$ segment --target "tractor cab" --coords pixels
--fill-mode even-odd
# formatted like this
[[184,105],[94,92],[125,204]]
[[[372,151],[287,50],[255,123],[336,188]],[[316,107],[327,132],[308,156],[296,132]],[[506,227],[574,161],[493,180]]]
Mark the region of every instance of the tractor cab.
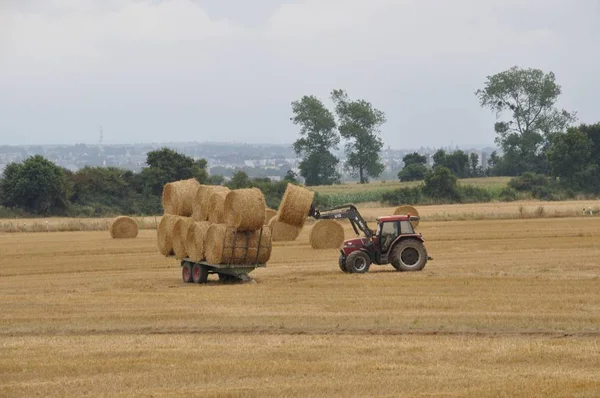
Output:
[[397,215],[393,216],[382,216],[377,219],[377,229],[372,241],[376,247],[374,248],[377,257],[376,261],[379,263],[388,263],[388,255],[396,242],[406,237],[412,237],[422,241],[421,234],[417,234],[414,229],[411,219],[412,217],[408,215]]

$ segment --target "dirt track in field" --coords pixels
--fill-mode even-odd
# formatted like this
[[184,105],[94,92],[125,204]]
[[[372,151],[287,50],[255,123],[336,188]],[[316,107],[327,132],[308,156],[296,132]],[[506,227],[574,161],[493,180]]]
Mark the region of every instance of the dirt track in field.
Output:
[[276,244],[269,267],[252,272],[257,284],[219,285],[214,275],[206,286],[182,284],[177,261],[157,255],[155,231],[143,230],[135,240],[111,240],[107,232],[28,233],[3,234],[0,239],[0,396],[130,396],[135,394],[159,396],[410,396],[426,394],[481,396],[504,394],[513,396],[570,395],[598,396],[600,390],[600,218],[575,218],[520,220],[423,222],[419,228],[434,259],[419,273],[396,273],[390,267],[373,266],[367,275],[347,275],[338,270],[336,250],[314,251],[308,244],[308,228],[296,242]]

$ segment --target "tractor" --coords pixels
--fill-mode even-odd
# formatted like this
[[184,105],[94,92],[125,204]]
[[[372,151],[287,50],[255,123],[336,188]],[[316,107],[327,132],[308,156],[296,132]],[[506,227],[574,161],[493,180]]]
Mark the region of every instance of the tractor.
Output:
[[[350,204],[322,210],[318,210],[313,204],[309,211],[309,216],[318,219],[348,219],[358,237],[353,239],[346,240],[340,250],[339,267],[344,273],[367,273],[371,264],[382,265],[391,264],[397,271],[419,271],[424,268],[428,260],[432,260],[424,245],[424,239],[420,233],[416,233],[413,227],[413,222],[418,221],[419,216],[405,215],[382,216],[377,219],[377,229],[374,231],[370,229],[358,210],[354,205]],[[360,237],[360,232],[364,233],[364,237]]]

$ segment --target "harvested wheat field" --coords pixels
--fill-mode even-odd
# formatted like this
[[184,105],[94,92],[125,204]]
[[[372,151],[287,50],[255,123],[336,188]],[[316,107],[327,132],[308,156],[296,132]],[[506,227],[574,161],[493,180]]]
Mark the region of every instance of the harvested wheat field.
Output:
[[[450,396],[600,396],[600,217],[501,220],[421,221],[418,230],[424,235],[429,253],[433,258],[421,272],[398,273],[390,266],[372,266],[368,274],[343,274],[337,266],[337,250],[313,250],[308,242],[312,223],[307,223],[296,241],[274,243],[269,264],[252,272],[256,284],[219,284],[213,274],[206,285],[183,284],[177,262],[156,252],[156,230],[141,229],[136,239],[115,240],[105,232],[0,233],[0,396],[227,396],[338,396],[351,397],[437,395]],[[386,214],[384,209],[368,209],[372,216]],[[343,222],[347,239],[351,237],[351,227]],[[422,216],[428,214],[425,207],[417,207]]]

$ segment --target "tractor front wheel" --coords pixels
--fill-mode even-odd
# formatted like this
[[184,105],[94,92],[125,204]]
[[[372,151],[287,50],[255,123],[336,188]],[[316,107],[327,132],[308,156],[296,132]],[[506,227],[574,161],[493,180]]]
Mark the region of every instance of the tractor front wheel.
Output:
[[346,257],[344,254],[340,254],[338,262],[340,268],[344,273],[348,273],[349,272],[346,267]]
[[368,254],[360,250],[356,250],[348,255],[345,262],[347,272],[352,273],[364,273],[368,272],[371,262],[370,258]]
[[428,257],[427,251],[422,242],[415,239],[408,239],[400,242],[393,248],[391,258],[391,263],[396,270],[405,272],[414,271],[419,271],[423,269],[427,263]]

